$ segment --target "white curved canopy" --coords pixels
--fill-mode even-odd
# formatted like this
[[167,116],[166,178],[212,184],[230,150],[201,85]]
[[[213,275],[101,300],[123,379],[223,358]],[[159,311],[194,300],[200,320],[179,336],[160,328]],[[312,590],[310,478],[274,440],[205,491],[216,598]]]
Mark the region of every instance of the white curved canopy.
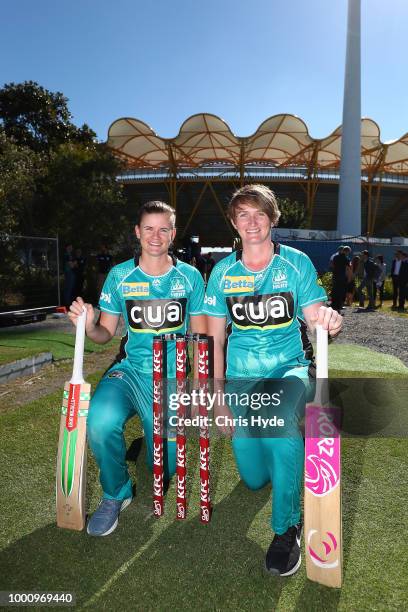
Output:
[[[175,172],[180,168],[205,166],[214,163],[235,166],[259,164],[263,166],[282,167],[308,167],[310,172],[326,169],[338,169],[340,164],[341,138],[341,125],[324,139],[313,139],[310,135],[306,124],[298,117],[288,114],[281,114],[270,117],[259,126],[255,133],[247,137],[238,137],[234,135],[226,122],[212,114],[201,113],[189,117],[182,125],[176,137],[167,139],[159,136],[144,122],[134,118],[122,118],[113,122],[108,131],[107,146],[123,159],[130,168],[167,168]],[[397,140],[387,143],[381,142],[379,126],[372,119],[364,118],[361,122],[361,170],[373,177],[381,173],[408,174],[408,133]]]

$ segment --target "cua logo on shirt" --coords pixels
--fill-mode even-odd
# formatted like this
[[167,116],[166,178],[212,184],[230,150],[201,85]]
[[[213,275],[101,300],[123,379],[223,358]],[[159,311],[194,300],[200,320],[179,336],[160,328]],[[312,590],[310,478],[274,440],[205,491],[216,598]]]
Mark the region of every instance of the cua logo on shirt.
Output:
[[232,296],[227,298],[227,305],[233,324],[240,329],[275,329],[291,325],[294,315],[294,302],[292,292],[281,292],[281,293],[253,296]]
[[177,300],[173,299],[141,300],[126,300],[126,306],[129,326],[132,332],[146,333],[167,332],[179,330],[184,325],[186,313],[186,298],[181,298]]

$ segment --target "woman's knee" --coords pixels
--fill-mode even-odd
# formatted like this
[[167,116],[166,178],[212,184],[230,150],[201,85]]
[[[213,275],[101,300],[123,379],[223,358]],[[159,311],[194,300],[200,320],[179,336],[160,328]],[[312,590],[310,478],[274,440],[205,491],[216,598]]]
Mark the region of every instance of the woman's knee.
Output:
[[259,441],[254,439],[233,439],[233,448],[238,471],[241,478],[248,488],[252,490],[258,490],[264,487],[270,480],[269,473],[264,462],[260,446]]
[[270,482],[269,476],[262,476],[254,474],[241,474],[240,472],[241,478],[247,487],[251,490],[255,491],[260,489]]
[[101,443],[108,439],[115,433],[122,433],[124,426],[124,420],[122,415],[114,398],[96,398],[91,401],[87,423],[87,431],[90,442],[97,442]]

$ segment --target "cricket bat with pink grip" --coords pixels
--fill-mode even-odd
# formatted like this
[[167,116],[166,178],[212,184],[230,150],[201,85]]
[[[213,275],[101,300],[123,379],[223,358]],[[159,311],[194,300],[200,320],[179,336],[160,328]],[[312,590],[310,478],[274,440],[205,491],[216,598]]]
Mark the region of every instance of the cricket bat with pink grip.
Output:
[[83,374],[83,364],[86,316],[85,309],[77,321],[73,371],[71,380],[65,383],[61,415],[57,461],[56,486],[56,503],[57,523],[59,527],[75,530],[81,530],[85,527],[86,517],[85,503],[86,487],[87,449],[86,431],[87,419],[90,398],[91,386],[84,381]]
[[317,367],[316,389],[314,401],[306,406],[305,430],[305,466],[304,527],[307,577],[311,580],[327,586],[340,588],[342,584],[342,521],[341,498],[341,453],[339,409],[329,405],[328,378],[328,332],[319,325],[316,328],[316,363]]

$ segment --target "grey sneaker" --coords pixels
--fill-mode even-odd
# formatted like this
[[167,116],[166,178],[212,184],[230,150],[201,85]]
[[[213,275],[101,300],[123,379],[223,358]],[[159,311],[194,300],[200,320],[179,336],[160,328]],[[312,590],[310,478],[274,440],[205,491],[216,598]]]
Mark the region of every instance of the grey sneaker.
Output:
[[104,536],[108,535],[114,531],[118,524],[118,519],[120,512],[126,508],[131,502],[133,498],[128,498],[124,500],[116,500],[103,498],[88,523],[87,528],[87,534],[94,536]]

